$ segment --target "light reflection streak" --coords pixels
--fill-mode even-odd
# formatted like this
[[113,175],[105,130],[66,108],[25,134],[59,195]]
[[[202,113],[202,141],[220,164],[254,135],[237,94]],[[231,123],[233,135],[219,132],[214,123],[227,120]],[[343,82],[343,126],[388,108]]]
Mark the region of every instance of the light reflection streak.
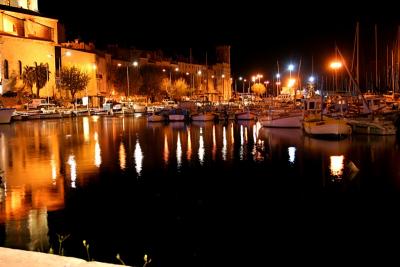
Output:
[[344,162],[344,156],[342,155],[340,156],[330,156],[330,167],[331,175],[333,176],[337,176],[337,178],[341,178],[342,174],[343,176]]
[[204,147],[204,142],[202,132],[202,128],[200,128],[199,145],[198,153],[199,159],[200,164],[203,165],[204,161],[204,156],[205,152]]
[[177,142],[176,156],[177,158],[177,168],[180,169],[182,162],[182,148],[181,146],[180,135],[178,131]]
[[248,129],[249,128],[245,127],[245,141],[247,144],[248,140]]
[[136,171],[139,177],[141,175],[142,167],[143,157],[144,157],[140,146],[139,139],[137,139],[135,148],[134,155],[135,165]]
[[212,132],[213,138],[213,143],[212,156],[213,160],[215,160],[216,154],[216,132],[215,125],[213,125],[213,134]]
[[95,144],[95,148],[94,163],[96,167],[100,167],[102,161],[101,154],[101,150],[98,140],[98,134],[99,133],[95,132],[94,137],[96,143]]
[[168,142],[167,136],[165,132],[164,145],[163,158],[166,165],[168,164],[169,153]]
[[126,154],[123,142],[121,141],[119,149],[119,156],[120,166],[121,170],[124,170],[126,167]]
[[243,130],[243,125],[240,125],[240,133],[241,145],[245,144],[244,143]]
[[187,129],[188,134],[187,147],[187,157],[188,161],[190,161],[192,153],[191,140],[190,128]]
[[56,185],[57,172],[57,168],[55,159],[54,158],[54,153],[51,157],[50,163],[51,167],[52,175],[52,184],[55,185]]
[[226,161],[227,151],[227,143],[226,132],[226,128],[224,125],[223,130],[223,140],[222,155],[224,161]]
[[232,122],[231,124],[231,143],[233,146],[234,142],[234,127]]
[[74,155],[70,155],[67,162],[70,166],[71,182],[71,186],[72,188],[76,188],[76,182],[77,176],[76,163]]
[[87,142],[89,141],[90,135],[89,118],[87,117],[83,117],[83,127],[84,141]]
[[294,163],[295,159],[295,155],[296,149],[295,147],[289,147],[288,150],[289,157],[289,161],[290,163]]

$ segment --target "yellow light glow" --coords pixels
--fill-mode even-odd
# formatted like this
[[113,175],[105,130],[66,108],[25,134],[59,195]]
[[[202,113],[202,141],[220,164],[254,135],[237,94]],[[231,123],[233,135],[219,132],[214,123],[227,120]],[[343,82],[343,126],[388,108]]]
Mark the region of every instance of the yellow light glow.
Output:
[[94,137],[96,143],[95,144],[95,148],[94,163],[96,167],[100,167],[102,161],[101,156],[101,151],[100,146],[98,140],[98,134],[99,133],[95,132]]
[[124,146],[122,141],[121,141],[119,149],[119,156],[120,166],[121,170],[124,170],[126,167],[126,154]]
[[332,176],[336,176],[340,178],[343,174],[344,164],[344,156],[342,155],[340,156],[330,156],[330,168],[331,174]]
[[83,117],[83,128],[84,140],[85,142],[89,142],[90,136],[90,135],[89,118],[87,117]]
[[288,80],[288,87],[290,88],[294,86],[296,81],[297,80],[292,78]]
[[334,69],[338,69],[342,67],[342,63],[339,61],[334,61],[330,63],[330,68]]
[[233,123],[231,123],[231,143],[233,146],[234,142],[234,132]]

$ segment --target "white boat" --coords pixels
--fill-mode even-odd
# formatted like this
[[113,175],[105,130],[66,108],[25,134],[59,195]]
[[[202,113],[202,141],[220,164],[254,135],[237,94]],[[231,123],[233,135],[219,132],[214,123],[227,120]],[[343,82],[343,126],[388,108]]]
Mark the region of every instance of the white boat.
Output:
[[215,116],[213,113],[205,112],[207,113],[200,113],[191,115],[192,122],[193,121],[210,121],[214,120]]
[[286,113],[271,114],[273,113],[260,117],[259,120],[263,127],[267,127],[286,128],[301,128],[302,124],[301,122],[302,120],[302,114],[299,112],[284,112]]
[[12,116],[15,110],[15,108],[0,108],[0,123],[10,123],[11,119]]
[[236,112],[235,114],[235,118],[238,120],[254,120],[256,116],[256,114],[250,111],[244,111],[242,112]]

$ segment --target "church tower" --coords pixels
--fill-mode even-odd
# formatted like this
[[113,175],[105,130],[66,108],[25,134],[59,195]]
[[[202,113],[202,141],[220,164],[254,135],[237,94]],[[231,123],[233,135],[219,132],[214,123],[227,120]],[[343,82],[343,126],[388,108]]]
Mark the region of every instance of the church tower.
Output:
[[40,11],[38,9],[38,0],[0,0],[0,4],[14,7],[26,9],[31,10],[36,12]]

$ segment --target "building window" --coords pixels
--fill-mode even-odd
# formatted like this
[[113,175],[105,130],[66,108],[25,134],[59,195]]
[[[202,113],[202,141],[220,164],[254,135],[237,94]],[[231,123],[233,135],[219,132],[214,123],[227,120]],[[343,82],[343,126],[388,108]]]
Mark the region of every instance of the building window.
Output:
[[19,59],[18,64],[19,75],[21,79],[22,76],[22,63]]
[[8,60],[4,60],[4,79],[9,79],[9,73]]

